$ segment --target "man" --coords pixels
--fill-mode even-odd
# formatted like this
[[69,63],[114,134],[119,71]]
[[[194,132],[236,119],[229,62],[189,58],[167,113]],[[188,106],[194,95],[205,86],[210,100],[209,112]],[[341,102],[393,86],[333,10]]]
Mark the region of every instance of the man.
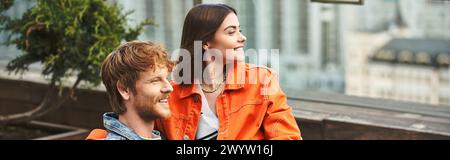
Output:
[[168,59],[167,52],[160,46],[149,42],[133,41],[122,45],[114,51],[104,60],[101,70],[101,75],[109,97],[113,112],[103,114],[104,126],[106,129],[105,135],[101,135],[102,130],[94,130],[95,133],[90,135],[87,139],[98,139],[95,137],[102,137],[106,136],[105,140],[158,140],[162,139],[158,131],[154,130],[155,120],[169,117],[171,113],[168,104],[168,97],[173,89],[167,78],[175,64]]

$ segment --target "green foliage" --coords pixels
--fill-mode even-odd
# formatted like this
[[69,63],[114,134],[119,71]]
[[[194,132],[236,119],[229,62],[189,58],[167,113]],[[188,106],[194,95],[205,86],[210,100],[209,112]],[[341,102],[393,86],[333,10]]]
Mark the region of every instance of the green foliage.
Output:
[[0,0],[0,13],[4,11],[6,11],[13,5],[14,1],[15,0]]
[[0,0],[0,25],[1,25],[9,20],[10,19],[6,16],[1,13],[4,13],[6,11],[13,5],[14,1],[15,0]]
[[[40,61],[43,65],[42,75],[50,77],[50,81],[60,85],[65,77],[75,75],[80,79],[94,85],[100,84],[100,67],[102,62],[110,52],[114,49],[124,40],[129,41],[137,38],[143,30],[145,26],[153,24],[151,20],[147,20],[136,26],[132,27],[128,26],[127,21],[127,17],[130,13],[122,13],[122,8],[115,4],[108,3],[104,0],[36,0],[36,5],[24,13],[21,19],[9,19],[5,21],[4,26],[1,30],[10,35],[5,44],[10,45],[14,45],[24,53],[8,63],[7,68],[8,72],[21,73],[27,71],[30,64]],[[12,0],[2,0],[1,11],[10,7]]]

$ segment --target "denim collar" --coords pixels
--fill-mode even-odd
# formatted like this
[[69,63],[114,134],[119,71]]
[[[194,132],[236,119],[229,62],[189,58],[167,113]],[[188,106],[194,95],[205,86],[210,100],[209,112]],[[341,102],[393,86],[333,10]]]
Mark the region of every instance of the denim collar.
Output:
[[[109,133],[122,137],[128,140],[146,140],[141,137],[133,130],[118,120],[118,115],[114,113],[110,112],[103,114],[103,116],[104,126],[108,132]],[[152,132],[153,136],[160,137],[160,133],[158,131],[154,130]]]

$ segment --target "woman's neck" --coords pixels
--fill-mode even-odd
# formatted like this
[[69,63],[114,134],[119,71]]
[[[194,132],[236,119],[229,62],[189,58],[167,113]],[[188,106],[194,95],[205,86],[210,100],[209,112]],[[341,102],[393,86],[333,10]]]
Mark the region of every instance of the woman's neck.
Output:
[[225,78],[226,74],[224,68],[225,66],[226,65],[217,63],[211,62],[207,64],[203,74],[205,75],[203,79],[203,76],[202,79],[201,84],[205,86],[213,87],[213,88],[217,85],[223,82]]

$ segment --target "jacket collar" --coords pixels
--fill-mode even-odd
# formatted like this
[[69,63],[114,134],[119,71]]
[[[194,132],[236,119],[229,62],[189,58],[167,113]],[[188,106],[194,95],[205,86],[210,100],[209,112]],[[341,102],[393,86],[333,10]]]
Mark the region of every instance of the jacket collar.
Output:
[[[245,87],[244,86],[245,80],[247,79],[248,73],[248,65],[244,63],[238,63],[240,64],[235,64],[233,68],[229,68],[229,72],[227,72],[227,76],[225,88],[224,90],[226,91],[233,90],[238,90]],[[191,85],[193,84],[189,85],[181,85],[180,89],[181,89],[180,95],[180,99],[183,99],[190,96],[194,94],[196,94],[200,95],[200,88],[197,87],[197,85]]]
[[[117,135],[121,136],[128,140],[145,140],[141,137],[130,128],[118,120],[118,115],[114,114],[116,113],[108,112],[110,113],[105,113],[103,116],[104,126],[107,130],[108,132],[112,132]],[[160,137],[160,133],[158,131],[154,130],[152,132],[153,136]]]

